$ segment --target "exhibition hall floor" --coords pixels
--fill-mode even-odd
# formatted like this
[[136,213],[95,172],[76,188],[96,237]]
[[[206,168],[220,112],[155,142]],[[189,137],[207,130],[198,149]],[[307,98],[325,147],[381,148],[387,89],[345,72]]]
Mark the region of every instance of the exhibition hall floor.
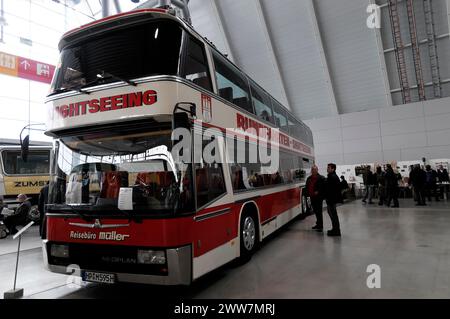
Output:
[[[301,221],[296,220],[268,240],[249,262],[241,266],[230,264],[206,276],[189,287],[164,287],[122,284],[115,286],[105,286],[94,284],[79,285],[67,284],[67,276],[47,272],[43,267],[42,257],[36,227],[29,236],[34,237],[34,247],[32,238],[27,238],[25,249],[21,255],[17,285],[25,290],[25,298],[120,298],[147,297],[172,298],[176,297],[197,298],[408,298],[450,298],[450,202],[434,203],[425,207],[416,207],[410,199],[400,201],[401,208],[388,208],[375,205],[362,205],[359,200],[338,207],[342,231],[342,238],[331,238],[311,230],[315,220],[313,216]],[[12,245],[9,239],[0,241],[0,297],[12,287],[16,255],[11,250]],[[368,272],[367,267],[372,264],[379,265],[381,272],[381,288],[369,289],[367,285]],[[325,212],[325,228],[329,228],[329,219]]]

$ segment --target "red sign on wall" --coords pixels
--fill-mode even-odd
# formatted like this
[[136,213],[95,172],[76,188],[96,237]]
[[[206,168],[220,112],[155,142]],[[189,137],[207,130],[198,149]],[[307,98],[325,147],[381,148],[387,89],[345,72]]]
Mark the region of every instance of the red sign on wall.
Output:
[[24,58],[22,57],[18,57],[18,75],[19,77],[31,80],[36,81],[47,83],[51,83],[52,78],[55,70],[55,66],[33,60]]
[[55,66],[37,61],[0,52],[0,73],[2,73],[34,81],[42,82],[47,83],[51,83],[52,78],[55,70]]

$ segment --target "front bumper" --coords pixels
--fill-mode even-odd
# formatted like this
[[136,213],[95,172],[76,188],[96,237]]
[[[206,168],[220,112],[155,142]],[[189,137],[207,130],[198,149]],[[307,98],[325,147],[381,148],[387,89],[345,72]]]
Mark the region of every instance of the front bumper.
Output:
[[[43,254],[45,266],[49,271],[64,274],[81,276],[81,271],[85,270],[90,271],[106,272],[115,274],[118,282],[149,284],[162,285],[189,285],[192,281],[192,249],[190,245],[176,248],[166,249],[167,267],[168,270],[167,275],[156,275],[137,273],[120,272],[101,269],[86,269],[74,264],[66,265],[57,265],[49,263],[49,257],[47,249],[48,240],[43,240]],[[74,273],[72,271],[76,269]]]

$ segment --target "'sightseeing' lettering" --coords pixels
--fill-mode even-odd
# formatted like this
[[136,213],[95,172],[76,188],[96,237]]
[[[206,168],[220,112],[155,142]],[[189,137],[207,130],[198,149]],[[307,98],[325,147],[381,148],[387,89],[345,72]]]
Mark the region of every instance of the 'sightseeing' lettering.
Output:
[[157,102],[157,92],[153,90],[149,90],[142,92],[137,92],[96,99],[61,105],[55,107],[55,112],[64,118],[71,117],[75,117],[83,115],[122,109],[134,107],[140,107],[144,105],[151,105]]

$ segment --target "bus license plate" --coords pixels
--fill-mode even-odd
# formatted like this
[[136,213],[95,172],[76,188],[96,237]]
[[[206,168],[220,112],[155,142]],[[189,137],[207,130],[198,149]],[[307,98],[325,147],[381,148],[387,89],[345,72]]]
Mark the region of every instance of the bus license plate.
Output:
[[114,274],[85,271],[83,274],[82,279],[85,281],[93,282],[110,284],[114,284],[115,282],[115,276]]

